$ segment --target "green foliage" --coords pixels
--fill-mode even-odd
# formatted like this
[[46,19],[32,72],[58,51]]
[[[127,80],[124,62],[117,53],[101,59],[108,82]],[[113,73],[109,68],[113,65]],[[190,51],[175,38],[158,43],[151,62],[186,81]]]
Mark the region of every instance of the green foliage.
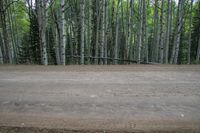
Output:
[[192,43],[191,52],[191,56],[193,63],[196,59],[196,57],[198,45],[198,40],[200,36],[200,1],[198,2],[194,5],[193,11],[194,10],[193,24],[192,35]]
[[[29,8],[27,4],[24,0],[19,0],[13,3],[8,9],[12,9],[11,16],[15,22],[15,26],[10,26],[12,31],[15,31],[18,42],[17,44],[18,52],[20,63],[27,63],[40,64],[41,56],[38,22],[37,17],[37,10],[34,4]],[[125,50],[125,46],[127,39],[128,24],[128,20],[130,8],[130,0],[108,0],[109,5],[108,10],[108,21],[107,19],[108,26],[106,30],[108,55],[111,59],[113,57],[115,40],[116,20],[116,12],[118,8],[118,1],[119,3],[119,49],[119,55],[120,59],[124,58]],[[78,56],[80,52],[80,33],[81,29],[80,20],[80,0],[67,0],[66,5],[65,15],[66,21],[66,27],[67,34],[66,49],[67,57],[72,54]],[[90,42],[90,46],[87,47],[86,51],[90,51],[92,57],[96,56],[95,55],[95,48],[96,42],[100,44],[101,38],[97,41],[96,40],[97,30],[100,38],[102,29],[101,24],[97,27],[97,22],[102,23],[102,15],[103,14],[99,13],[100,19],[98,22],[97,17],[98,13],[102,8],[101,4],[97,4],[97,2],[101,2],[101,0],[91,0],[90,5],[87,5],[87,1],[85,7],[85,30],[90,30],[90,38],[89,42],[87,37],[88,31],[85,31],[85,43]],[[60,5],[60,1],[54,0],[52,4],[48,4],[47,11],[47,27],[45,27],[47,30],[46,36],[48,56],[50,64],[56,64],[55,41],[56,41],[54,37],[55,29],[58,28],[58,44],[59,42],[59,24],[61,20],[59,19],[61,12]],[[198,39],[200,36],[200,1],[194,2],[192,16],[192,34],[191,57],[191,62],[195,62],[196,58],[197,51]],[[190,28],[189,23],[190,14],[189,13],[189,8],[190,1],[185,1],[185,7],[184,26],[181,35],[181,39],[179,56],[178,61],[179,64],[183,64],[187,63],[188,43],[188,33]],[[154,0],[145,0],[146,4],[146,27],[148,38],[149,54],[151,54],[154,47],[154,17],[154,13],[155,9]],[[132,24],[130,27],[132,30],[132,36],[133,40],[130,45],[134,50],[136,50],[138,39],[139,24],[140,20],[139,7],[139,1],[134,0],[133,13],[133,17],[131,18]],[[171,55],[177,20],[177,14],[178,6],[176,2],[173,0],[172,15],[172,24],[170,28],[172,29],[170,37],[169,52],[169,56]],[[166,29],[167,5],[167,1],[165,1],[164,8],[164,23],[163,25],[165,31]],[[161,3],[159,0],[158,15],[159,20],[161,13]],[[67,58],[68,63],[71,62],[77,62],[75,61],[71,61],[72,58]],[[160,27],[160,20],[159,21],[159,29]],[[138,51],[132,51],[136,53]],[[87,14],[89,11],[90,15]],[[88,23],[88,18],[89,20],[89,26]]]
[[19,32],[20,35],[22,35],[28,32],[29,30],[29,24],[30,24],[28,15],[26,11],[26,7],[23,2],[18,2],[13,5],[14,7],[14,14],[15,18],[14,16],[17,26],[17,28],[20,29]]

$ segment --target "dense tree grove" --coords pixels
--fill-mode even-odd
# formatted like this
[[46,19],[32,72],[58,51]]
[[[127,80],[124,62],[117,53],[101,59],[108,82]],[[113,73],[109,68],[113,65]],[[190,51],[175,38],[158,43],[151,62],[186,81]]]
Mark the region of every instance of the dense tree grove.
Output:
[[73,64],[123,64],[138,63],[183,64],[200,63],[200,0],[0,0],[0,64],[41,64],[45,65],[52,64],[60,65]]

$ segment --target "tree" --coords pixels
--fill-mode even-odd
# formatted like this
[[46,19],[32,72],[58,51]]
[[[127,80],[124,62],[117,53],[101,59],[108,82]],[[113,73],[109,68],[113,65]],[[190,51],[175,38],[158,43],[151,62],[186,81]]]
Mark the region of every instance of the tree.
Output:
[[191,60],[190,58],[191,54],[191,37],[192,23],[192,16],[193,4],[193,0],[191,0],[190,5],[190,12],[189,25],[189,32],[188,45],[188,49],[187,60],[188,62],[186,63],[190,64]]
[[60,28],[61,26],[60,30],[61,34],[60,32],[60,45],[61,51],[60,49],[61,53],[61,64],[64,65],[65,65],[66,61],[65,56],[66,39],[66,28],[65,13],[65,0],[61,0],[60,6],[61,8],[61,15]]
[[119,53],[118,48],[118,43],[119,29],[119,6],[121,2],[121,0],[118,0],[117,8],[116,15],[116,28],[115,41],[114,54],[114,64],[117,64],[118,62],[118,51]]
[[95,64],[98,64],[99,50],[99,33],[100,19],[100,6],[99,5],[100,1],[98,0],[96,0],[96,4],[95,2],[96,6],[96,35],[95,42],[96,40],[95,45]]
[[166,37],[165,42],[165,53],[164,60],[166,61],[164,61],[166,65],[168,63],[168,59],[169,47],[170,38],[171,28],[171,5],[172,1],[170,0],[168,0],[167,5],[167,19],[166,30],[165,36],[166,35],[165,39]]
[[[129,59],[130,55],[131,53],[132,55],[132,51],[130,54],[130,48],[133,48],[129,46],[133,45],[132,44],[132,40],[133,36],[132,38],[133,34],[132,36],[133,27],[132,29],[133,25],[133,5],[134,1],[132,0],[130,0],[130,4],[128,0],[127,2],[127,10],[128,17],[127,32],[127,37],[126,44],[127,42],[126,47],[126,56],[127,54],[126,58]],[[128,6],[128,5],[130,5],[130,9]]]
[[162,0],[161,6],[161,10],[160,25],[160,58],[159,62],[163,64],[164,54],[164,28],[163,30],[164,24],[162,23],[164,23],[163,19],[164,21],[164,0]]
[[149,52],[148,48],[149,49],[148,44],[147,40],[148,42],[148,37],[146,25],[147,25],[146,20],[147,22],[146,8],[146,2],[143,2],[143,16],[142,15],[143,18],[142,19],[143,23],[142,21],[143,26],[142,26],[143,40],[142,45],[143,43],[144,47],[143,50],[144,48],[143,52],[144,50],[143,55],[145,57],[143,57],[146,63],[150,62],[149,61],[148,57],[149,59],[149,55],[147,54],[149,54],[148,50]]
[[102,58],[104,58],[104,54],[105,40],[105,29],[106,31],[105,26],[106,25],[105,22],[106,24],[105,17],[106,10],[105,12],[106,1],[104,0],[102,0],[102,18],[101,22],[102,20],[101,24],[102,22],[101,27],[102,28],[101,31],[102,29],[101,33],[102,31],[101,35],[102,33],[101,40],[101,50],[100,54],[101,58],[100,64],[103,64],[104,59]]
[[[1,44],[0,46],[0,64],[3,64],[3,57],[2,53]],[[1,39],[1,35],[0,37]]]
[[59,42],[60,38],[59,40],[60,36],[60,31],[58,22],[58,18],[57,15],[53,9],[51,9],[51,11],[53,22],[52,27],[53,31],[52,34],[53,32],[54,44],[55,46],[54,47],[56,59],[56,64],[59,65],[61,64],[60,53],[60,45],[59,44],[60,40]]
[[158,16],[158,0],[155,0],[155,5],[154,9],[155,7],[154,14],[154,43],[153,54],[152,61],[157,62],[158,61],[159,47],[159,33],[158,24],[159,26],[158,19],[159,21]]
[[84,11],[84,0],[81,0],[81,64],[84,64],[84,16],[85,18]]
[[200,38],[199,36],[198,45],[196,57],[196,62],[198,63],[200,59]]
[[178,57],[179,53],[180,39],[182,28],[183,24],[184,10],[184,0],[179,0],[178,7],[177,17],[176,26],[175,36],[174,40],[172,53],[170,61],[171,65],[172,63],[177,64]]
[[138,46],[138,50],[137,63],[140,64],[141,62],[141,51],[143,38],[142,34],[143,24],[143,14],[144,16],[143,11],[143,2],[145,1],[140,1],[139,4],[139,15],[140,15],[139,19],[140,23],[139,24],[139,31]]
[[131,0],[86,0],[63,0],[59,1],[51,0],[16,0],[0,0],[0,45],[1,51],[0,56],[1,60],[0,62],[13,64],[18,63],[45,64],[43,65],[52,64],[62,65],[69,64],[117,64],[142,63],[153,63],[157,62],[162,63],[192,63],[196,62],[198,54],[198,44],[200,28],[199,13],[200,2],[192,0],[188,1],[180,0],[177,2],[173,0],[152,0],[154,1],[146,0],[137,1]]
[[146,5],[146,1],[144,0],[142,4],[142,21],[141,19],[142,23],[142,54],[141,52],[142,61],[146,62],[147,63],[149,62],[149,58],[148,60],[149,56],[148,58],[149,54],[148,39],[147,26],[147,24],[146,20],[147,22],[146,10],[147,6]]
[[4,63],[3,58],[3,56],[2,49],[5,44],[2,43],[4,43],[3,40],[1,29],[0,30],[0,64],[3,64]]
[[108,60],[107,61],[108,53],[108,42],[109,28],[109,1],[105,0],[105,36],[104,43],[105,41],[104,46],[104,55],[105,59],[104,57],[104,63],[107,64]]
[[[88,17],[87,22],[87,44],[86,42],[87,49],[87,56],[91,57],[89,56],[91,56],[91,17],[90,13],[91,15],[90,11],[91,3],[90,1],[92,0],[88,0],[86,1],[87,3],[88,8],[87,13],[87,19]],[[89,57],[88,60],[88,64],[90,64],[90,59]]]
[[36,0],[37,16],[39,28],[39,36],[40,40],[41,56],[41,63],[44,65],[48,65],[47,49],[46,48],[46,34],[45,36],[46,30],[46,5],[47,3],[45,1],[41,0]]
[[7,21],[7,17],[6,19],[7,13],[7,7],[8,9],[7,1],[3,0],[0,0],[0,20],[2,29],[3,41],[4,42],[3,45],[2,53],[4,58],[4,62],[7,63],[8,63],[12,64],[13,62],[13,58],[12,53],[13,51],[12,46],[12,42],[11,42],[7,28],[8,28]]

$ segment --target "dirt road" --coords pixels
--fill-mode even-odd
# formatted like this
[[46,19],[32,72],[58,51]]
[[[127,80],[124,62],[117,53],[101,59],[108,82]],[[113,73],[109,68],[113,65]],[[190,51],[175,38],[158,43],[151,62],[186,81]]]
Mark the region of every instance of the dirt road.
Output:
[[131,65],[129,66],[68,66],[64,67],[58,66],[50,66],[46,67],[40,66],[0,66],[0,133],[7,132],[47,132],[62,132],[66,131],[75,132],[120,132],[124,131],[133,132],[159,132],[169,131],[174,132],[178,131],[185,132],[200,132],[200,65],[183,66],[169,65],[165,66],[149,65]]

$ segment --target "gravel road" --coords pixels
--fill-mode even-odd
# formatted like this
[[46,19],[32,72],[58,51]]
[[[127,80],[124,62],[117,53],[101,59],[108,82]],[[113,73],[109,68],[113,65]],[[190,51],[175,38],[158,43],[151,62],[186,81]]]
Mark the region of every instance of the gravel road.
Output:
[[64,67],[60,66],[12,66],[2,65],[0,68],[0,133],[8,132],[17,133],[29,131],[31,133],[62,132],[152,132],[200,132],[200,65],[139,65],[93,66],[68,66]]

